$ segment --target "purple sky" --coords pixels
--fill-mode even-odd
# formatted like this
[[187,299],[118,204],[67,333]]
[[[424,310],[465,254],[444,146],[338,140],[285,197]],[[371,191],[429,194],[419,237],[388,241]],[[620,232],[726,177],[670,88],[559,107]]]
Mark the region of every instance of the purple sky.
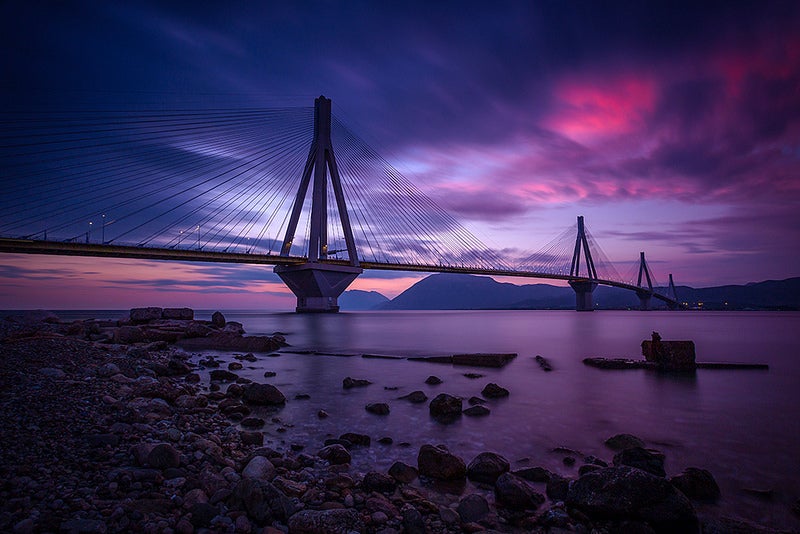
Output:
[[[0,3],[1,87],[3,100],[24,106],[89,104],[178,107],[182,104],[310,105],[319,93],[333,98],[336,113],[412,181],[446,207],[487,244],[513,257],[537,250],[584,214],[590,231],[613,261],[634,261],[644,249],[660,282],[671,272],[679,284],[707,286],[800,276],[800,31],[800,4],[793,2],[492,2],[424,3],[184,2],[10,2]],[[185,265],[89,259],[0,256],[0,307],[95,307],[106,301],[126,305],[150,303],[154,291],[171,304],[211,305],[222,300],[227,307],[283,307],[290,295],[270,273],[256,279],[264,269],[245,266]],[[354,287],[379,290],[393,297],[417,278],[400,273],[362,276]],[[88,296],[94,287],[109,297]]]

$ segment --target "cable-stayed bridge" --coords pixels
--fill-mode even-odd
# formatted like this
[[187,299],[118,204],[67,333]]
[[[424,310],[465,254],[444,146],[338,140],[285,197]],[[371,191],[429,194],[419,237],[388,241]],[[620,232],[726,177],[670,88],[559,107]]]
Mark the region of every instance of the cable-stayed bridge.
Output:
[[513,265],[488,247],[398,171],[332,113],[330,100],[319,96],[313,108],[229,109],[154,111],[98,110],[38,113],[0,113],[0,167],[4,192],[0,205],[0,252],[260,264],[270,265],[297,297],[297,311],[319,312],[338,311],[337,298],[364,269],[475,274],[566,280],[576,292],[576,310],[593,310],[592,292],[599,284],[635,290],[645,310],[655,297],[673,308],[678,305],[671,274],[668,288],[660,288],[641,252],[636,275],[621,276],[585,227],[583,218],[543,247]]

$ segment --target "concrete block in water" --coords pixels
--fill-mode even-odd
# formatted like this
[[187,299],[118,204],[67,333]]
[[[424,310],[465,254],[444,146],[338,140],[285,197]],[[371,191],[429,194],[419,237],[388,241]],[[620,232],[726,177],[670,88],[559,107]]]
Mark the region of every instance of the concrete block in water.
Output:
[[642,342],[642,354],[648,362],[653,362],[661,369],[675,371],[692,371],[696,369],[695,350],[694,342],[685,340],[677,341],[663,341],[658,333],[654,332],[651,340],[646,340]]

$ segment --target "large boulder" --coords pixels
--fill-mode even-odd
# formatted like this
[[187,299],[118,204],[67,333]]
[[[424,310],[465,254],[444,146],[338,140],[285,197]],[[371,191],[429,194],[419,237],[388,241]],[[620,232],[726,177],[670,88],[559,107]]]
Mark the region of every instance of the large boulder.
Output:
[[445,393],[441,393],[432,400],[429,405],[430,415],[437,419],[443,420],[454,419],[460,416],[462,412],[462,399]]
[[335,465],[348,464],[351,460],[351,455],[343,445],[339,444],[332,444],[322,448],[317,454],[320,458],[329,462],[330,464]]
[[365,527],[360,515],[355,509],[331,509],[329,510],[306,510],[298,512],[290,517],[288,523],[289,531],[295,534],[347,534],[351,532],[363,532]]
[[233,489],[231,500],[234,506],[243,508],[251,519],[262,525],[276,520],[285,521],[287,517],[287,511],[290,507],[286,495],[269,482],[255,478],[249,478],[245,477],[240,480]]
[[604,468],[587,473],[571,484],[567,495],[566,504],[579,510],[593,519],[602,520],[635,520],[646,521],[658,532],[685,532],[690,533],[698,531],[697,515],[688,499],[665,479],[635,468],[625,466]]
[[621,433],[608,438],[605,442],[606,445],[613,450],[617,451],[629,448],[638,447],[645,447],[645,442],[639,438],[633,435],[625,433]]
[[252,478],[269,481],[273,479],[276,473],[276,469],[269,459],[263,456],[254,456],[247,464],[242,471],[242,477],[248,478]]
[[489,514],[490,510],[488,502],[482,495],[476,494],[470,494],[461,499],[456,510],[459,515],[462,522],[467,523],[476,522],[484,518]]
[[692,467],[688,467],[680,474],[669,479],[670,483],[678,489],[689,498],[695,500],[712,502],[717,500],[721,494],[720,489],[713,476],[708,470]]
[[470,480],[489,484],[494,484],[498,477],[509,471],[510,465],[507,459],[500,455],[492,452],[482,452],[471,461],[467,468],[467,475]]
[[400,461],[395,461],[389,469],[388,474],[400,483],[409,483],[418,477],[418,470],[412,466],[411,466]]
[[162,443],[154,446],[147,455],[146,464],[157,469],[177,468],[180,464],[180,453],[171,445],[166,443]]
[[226,320],[223,314],[219,311],[215,311],[212,315],[211,322],[213,326],[220,329],[224,328],[226,324]]
[[159,307],[146,307],[144,308],[134,308],[130,310],[130,320],[135,324],[142,324],[161,319],[163,310]]
[[419,474],[432,478],[444,480],[457,480],[465,478],[466,474],[466,464],[462,459],[452,454],[443,446],[435,446],[427,444],[421,447],[418,454],[418,468]]
[[633,448],[624,449],[616,454],[613,459],[614,466],[628,466],[638,468],[654,475],[662,477],[666,476],[664,465],[665,456],[661,452],[651,449],[647,449],[640,447],[631,447]]
[[282,392],[270,384],[251,383],[244,386],[243,391],[243,399],[250,404],[271,406],[269,405],[285,405],[286,399]]
[[178,320],[186,320],[190,321],[194,319],[194,311],[190,308],[163,308],[161,316],[163,319]]
[[506,507],[514,510],[535,509],[545,501],[545,497],[536,491],[523,479],[510,473],[505,473],[498,477],[495,483],[495,494],[497,501]]

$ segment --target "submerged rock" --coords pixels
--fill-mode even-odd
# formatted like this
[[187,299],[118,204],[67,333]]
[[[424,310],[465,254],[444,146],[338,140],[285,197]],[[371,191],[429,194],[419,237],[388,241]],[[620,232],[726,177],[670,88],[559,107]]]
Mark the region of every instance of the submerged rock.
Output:
[[509,396],[509,391],[495,383],[488,383],[482,391],[482,395],[487,398],[500,398]]
[[628,466],[638,468],[654,475],[662,477],[666,476],[664,465],[665,456],[661,452],[651,449],[647,449],[640,447],[631,447],[633,448],[624,449],[616,454],[613,459],[614,466]]
[[270,384],[249,383],[243,389],[243,399],[247,402],[252,404],[269,406],[274,405],[285,405],[286,399],[282,392]]
[[695,500],[712,502],[717,500],[721,494],[720,489],[713,476],[708,470],[692,467],[688,467],[680,474],[669,479],[670,483],[681,491],[685,495],[691,499]]
[[407,400],[413,403],[424,403],[428,398],[426,394],[422,391],[418,390],[398,398],[402,400]]
[[372,382],[368,380],[364,379],[356,379],[349,377],[343,378],[343,389],[350,389],[356,387],[362,387],[370,385]]
[[454,419],[460,416],[462,412],[462,401],[460,398],[444,393],[438,395],[430,402],[429,407],[430,414],[435,418],[441,420],[445,420]]
[[639,438],[633,435],[625,433],[612,436],[605,441],[605,445],[613,450],[618,451],[625,449],[636,447],[645,447],[645,442]]
[[390,412],[389,404],[385,403],[370,403],[365,406],[365,410],[370,413],[377,415],[388,415]]

